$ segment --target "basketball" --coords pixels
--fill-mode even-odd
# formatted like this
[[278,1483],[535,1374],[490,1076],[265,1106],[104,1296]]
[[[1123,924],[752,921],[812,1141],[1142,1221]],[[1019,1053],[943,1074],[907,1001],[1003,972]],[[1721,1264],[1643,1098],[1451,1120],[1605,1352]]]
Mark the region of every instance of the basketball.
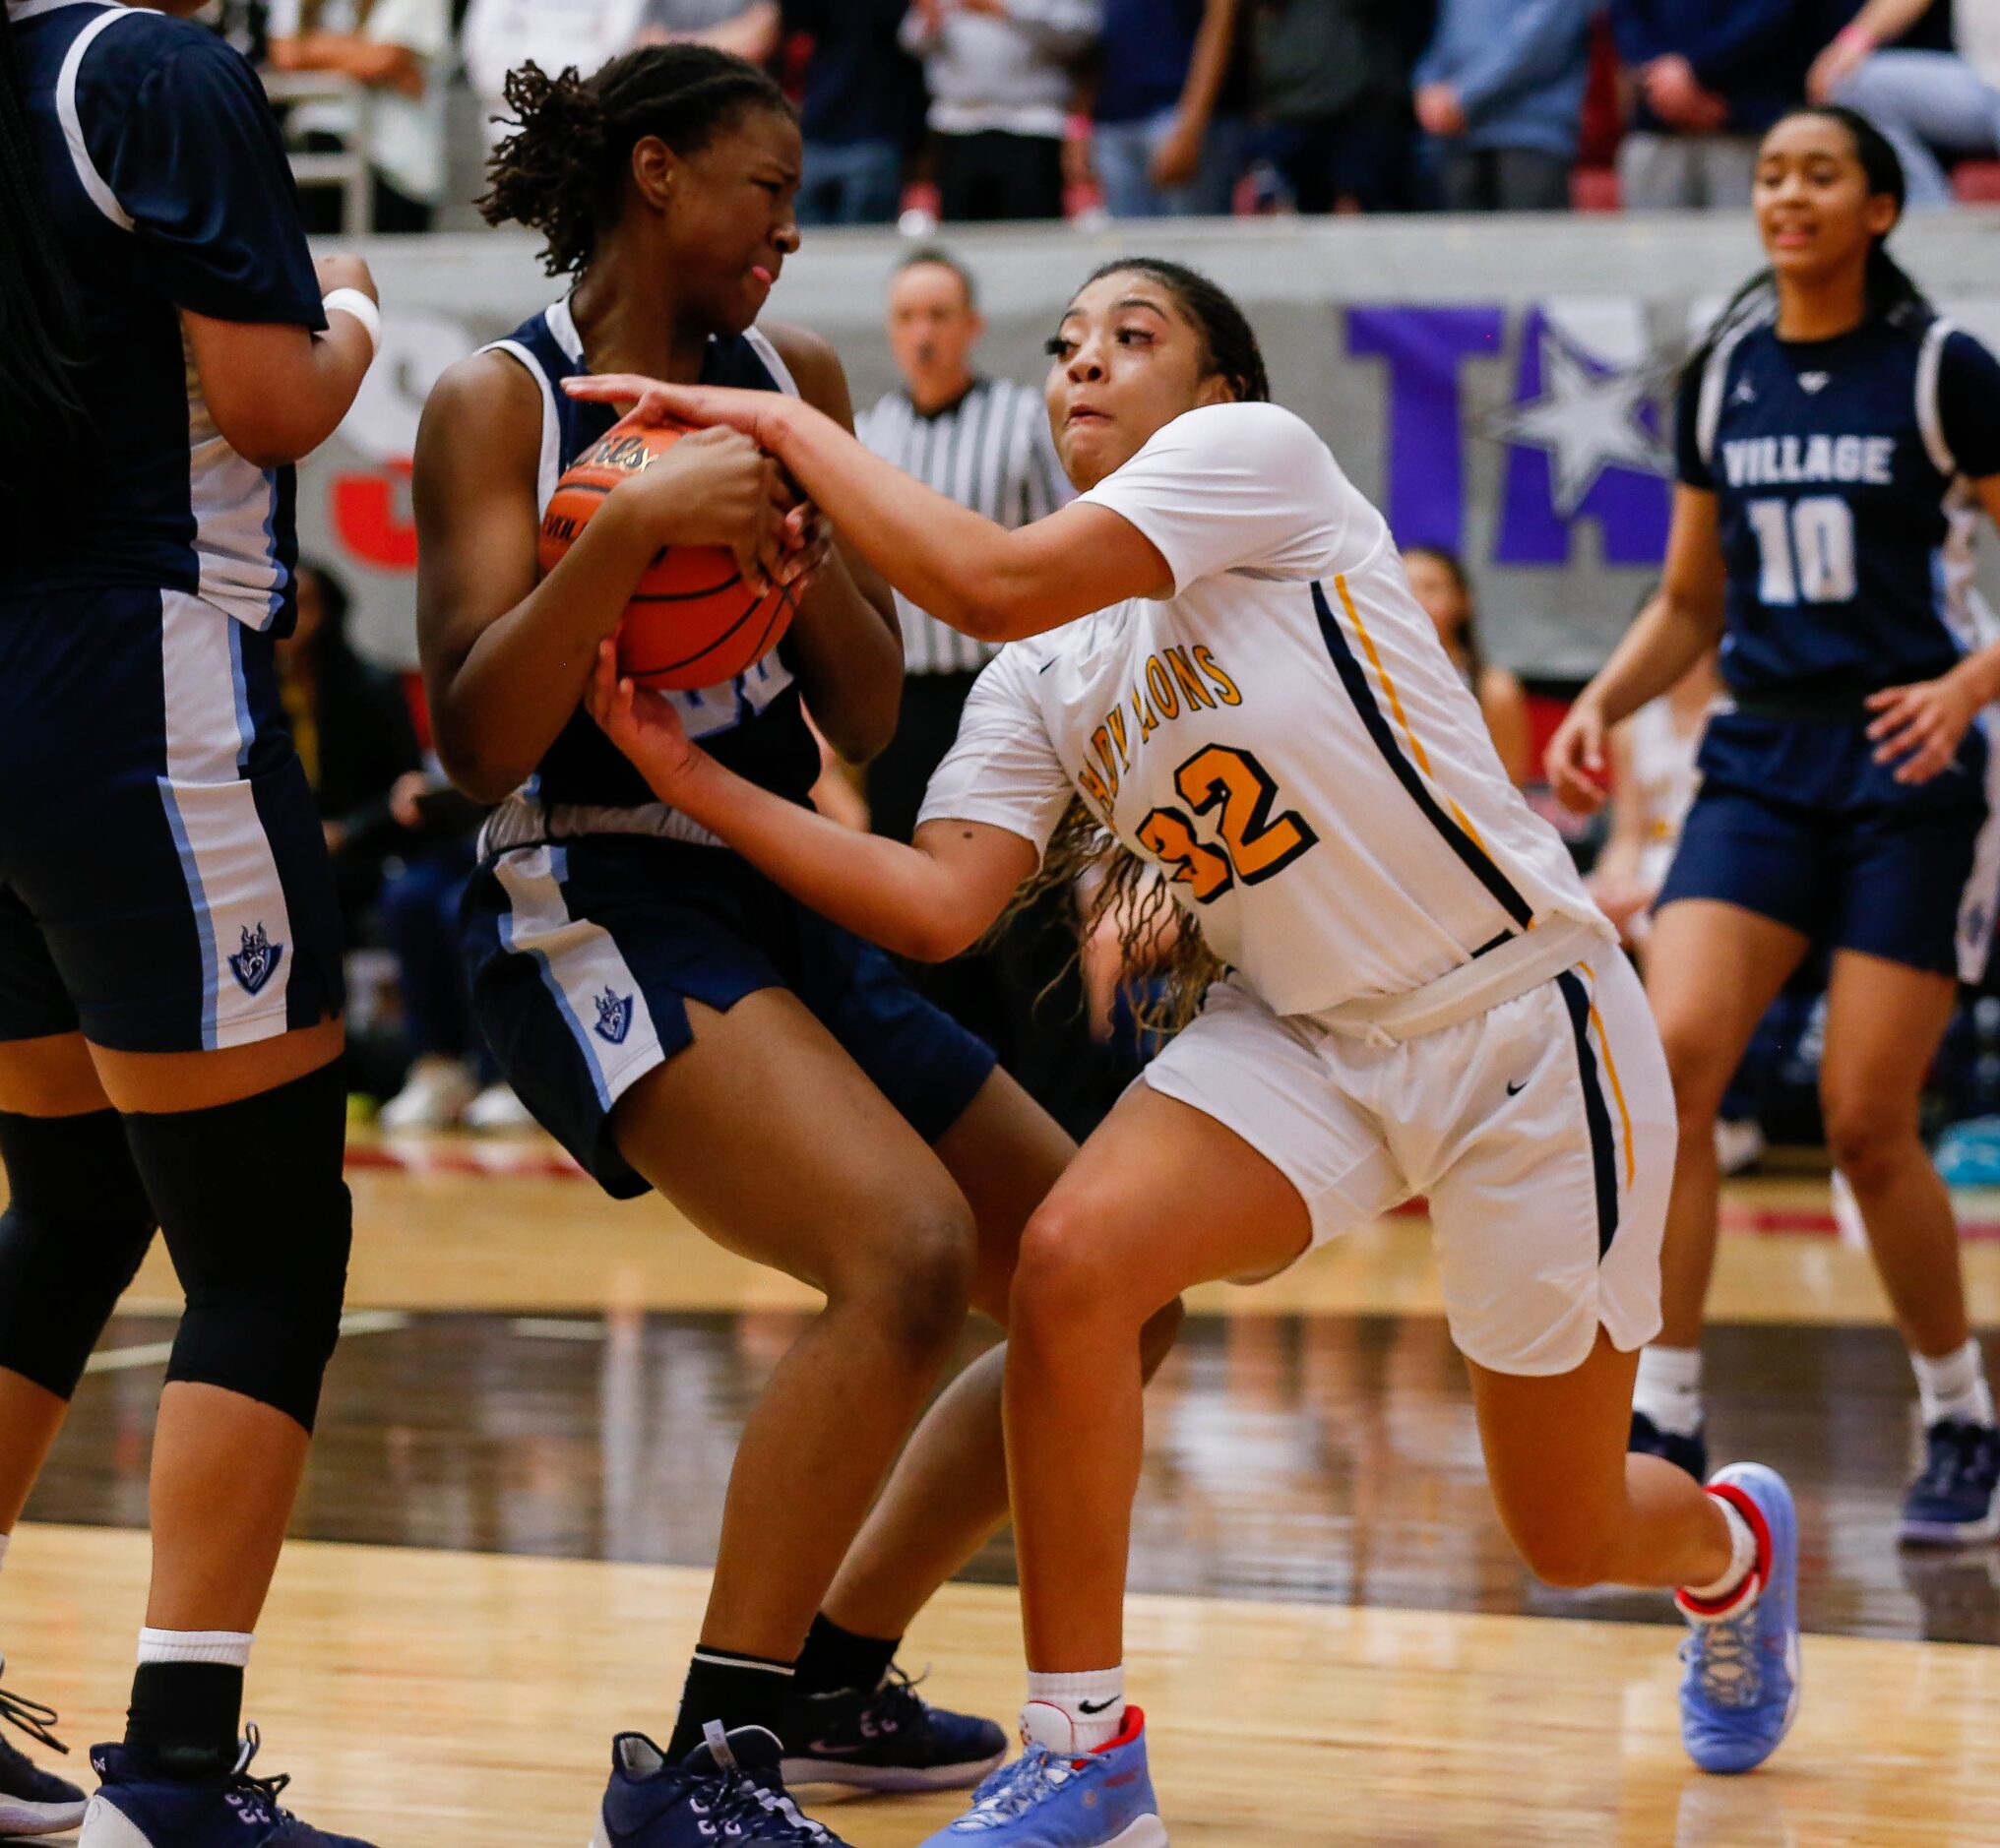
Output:
[[[783,636],[792,616],[792,599],[781,586],[759,596],[745,584],[733,553],[724,547],[685,545],[661,549],[645,572],[624,614],[617,635],[620,672],[646,688],[691,690],[726,683],[764,658]],[[656,426],[612,434],[589,450],[561,477],[545,511],[539,531],[538,558],[544,576],[560,560],[612,489],[625,477],[646,467],[687,432],[676,426]]]

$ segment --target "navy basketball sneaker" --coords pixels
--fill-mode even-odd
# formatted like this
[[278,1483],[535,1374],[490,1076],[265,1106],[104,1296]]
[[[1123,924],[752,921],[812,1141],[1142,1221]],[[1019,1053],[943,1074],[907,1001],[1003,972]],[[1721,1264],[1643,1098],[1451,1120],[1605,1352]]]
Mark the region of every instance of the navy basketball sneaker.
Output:
[[247,1773],[260,1742],[256,1726],[250,1726],[232,1769],[201,1779],[170,1779],[148,1769],[123,1745],[101,1745],[93,1750],[93,1763],[100,1781],[85,1812],[78,1848],[371,1848],[368,1843],[314,1828],[279,1806],[278,1799],[289,1780],[283,1774],[260,1779]]
[[2000,1535],[2000,1431],[1967,1422],[1946,1419],[1929,1426],[1926,1435],[1926,1463],[1905,1497],[1900,1525],[1900,1539],[1915,1545],[1977,1545]]
[[[0,1737],[0,1837],[29,1836],[66,1832],[76,1827],[85,1813],[85,1795],[78,1787],[36,1766],[20,1751]],[[59,1752],[66,1751],[50,1730],[58,1720],[55,1710],[41,1703],[0,1689],[0,1715],[38,1742]]]
[[1704,1425],[1691,1436],[1663,1431],[1646,1414],[1635,1409],[1632,1416],[1627,1451],[1654,1455],[1675,1464],[1699,1482],[1706,1482],[1708,1474],[1708,1453]]
[[782,1727],[787,1746],[781,1772],[786,1785],[825,1784],[882,1792],[910,1792],[973,1787],[1005,1759],[1008,1749],[1006,1733],[993,1721],[932,1706],[917,1695],[917,1683],[893,1666],[877,1689],[798,1695],[787,1703]]
[[627,1732],[614,1739],[611,1776],[601,1804],[591,1848],[712,1848],[716,1842],[791,1844],[793,1848],[846,1848],[830,1830],[803,1816],[788,1797],[781,1771],[781,1747],[776,1736],[763,1727],[747,1726],[725,1734],[719,1724],[710,1723],[705,1742],[676,1765],[646,1736]]

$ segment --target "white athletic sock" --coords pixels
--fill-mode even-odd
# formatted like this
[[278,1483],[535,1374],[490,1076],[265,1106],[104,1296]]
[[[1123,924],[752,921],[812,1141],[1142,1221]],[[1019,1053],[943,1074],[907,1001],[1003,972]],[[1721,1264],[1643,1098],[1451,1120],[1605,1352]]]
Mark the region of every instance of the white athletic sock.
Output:
[[1091,1752],[1109,1744],[1122,1730],[1125,1718],[1124,1676],[1122,1665],[1105,1670],[1077,1674],[1029,1674],[1029,1699],[1021,1714],[1024,1737],[1061,1754]]
[[11,1543],[11,1533],[0,1533],[0,1565],[4,1565],[6,1554]]
[[254,1639],[252,1633],[221,1631],[189,1632],[145,1628],[140,1632],[138,1661],[141,1665],[156,1663],[209,1663],[245,1669]]
[[1634,1409],[1646,1415],[1660,1432],[1692,1438],[1703,1424],[1704,1405],[1701,1387],[1703,1364],[1700,1347],[1678,1348],[1655,1344],[1641,1350],[1634,1390]]
[[1923,1423],[1927,1428],[1945,1419],[1986,1427],[1995,1425],[1995,1405],[1986,1376],[1983,1353],[1975,1336],[1952,1353],[1934,1360],[1912,1353],[1910,1358],[1920,1393]]
[[1723,1496],[1711,1497],[1722,1512],[1729,1529],[1732,1552],[1729,1567],[1719,1577],[1708,1585],[1683,1587],[1682,1608],[1687,1611],[1689,1599],[1710,1609],[1689,1614],[1699,1616],[1734,1615],[1734,1595],[1745,1583],[1757,1564],[1757,1547],[1754,1531],[1740,1510]]

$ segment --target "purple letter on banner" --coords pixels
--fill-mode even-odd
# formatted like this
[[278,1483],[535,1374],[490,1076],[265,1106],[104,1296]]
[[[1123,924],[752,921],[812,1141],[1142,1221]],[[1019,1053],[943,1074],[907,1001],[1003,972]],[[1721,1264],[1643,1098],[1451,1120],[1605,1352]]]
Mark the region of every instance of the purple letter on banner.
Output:
[[1499,356],[1505,317],[1500,307],[1352,307],[1347,314],[1347,349],[1352,356],[1380,357],[1387,362],[1389,408],[1386,426],[1385,513],[1400,545],[1440,545],[1455,552],[1463,546],[1465,485],[1459,373],[1464,358]]

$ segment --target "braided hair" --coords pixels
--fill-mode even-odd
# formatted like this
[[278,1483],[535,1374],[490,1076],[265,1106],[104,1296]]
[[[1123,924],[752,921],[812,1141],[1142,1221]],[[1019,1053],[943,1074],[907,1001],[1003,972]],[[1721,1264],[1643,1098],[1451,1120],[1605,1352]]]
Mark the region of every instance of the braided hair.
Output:
[[580,272],[588,266],[600,234],[617,219],[633,148],[645,137],[656,137],[681,156],[698,153],[747,110],[759,108],[790,114],[791,106],[773,79],[757,66],[711,46],[677,43],[641,48],[612,59],[587,80],[572,66],[551,77],[530,60],[508,74],[503,94],[515,131],[500,142],[487,164],[488,190],[475,204],[488,224],[518,222],[544,235],[544,268],[550,277]]
[[87,413],[75,380],[85,352],[74,278],[46,203],[46,191],[32,145],[12,23],[0,5],[0,487],[17,486],[30,466],[45,466],[50,458],[74,451],[87,436]]
[[[1119,942],[1127,998],[1141,1026],[1149,1032],[1171,1033],[1192,1019],[1208,987],[1227,970],[1210,949],[1192,915],[1174,900],[1164,876],[1121,843],[1079,796],[1059,821],[1037,872],[1019,892],[993,932],[995,942],[1020,914],[1040,912],[1039,900],[1051,891],[1064,893],[1081,947],[1106,924]],[[1267,367],[1255,333],[1239,305],[1209,277],[1171,260],[1140,256],[1104,264],[1086,280],[1085,287],[1112,275],[1131,273],[1146,276],[1164,287],[1204,340],[1205,376],[1221,376],[1238,402],[1269,402],[1271,394]],[[1053,992],[1063,977],[1059,973],[1043,993]]]
[[[1866,260],[1864,326],[1882,325],[1918,334],[1935,318],[1935,310],[1914,280],[1888,252],[1886,232],[1872,241]],[[1817,117],[1840,124],[1850,137],[1870,197],[1889,197],[1894,201],[1900,220],[1906,199],[1906,178],[1897,150],[1869,119],[1844,104],[1806,104],[1790,110],[1781,121]],[[1776,274],[1768,267],[1749,278],[1727,302],[1691,357],[1681,387],[1697,390],[1705,367],[1722,342],[1743,326],[1773,319],[1777,303]]]

